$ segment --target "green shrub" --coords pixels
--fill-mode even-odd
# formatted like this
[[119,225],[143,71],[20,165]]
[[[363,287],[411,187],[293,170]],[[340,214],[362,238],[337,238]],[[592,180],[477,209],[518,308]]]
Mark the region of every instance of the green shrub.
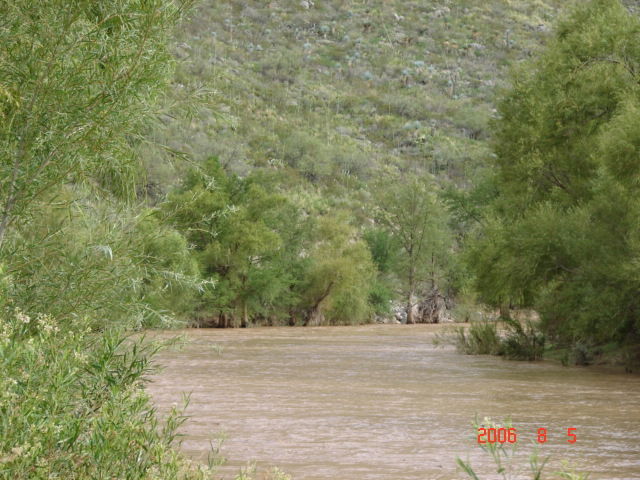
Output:
[[509,359],[534,361],[542,359],[544,351],[545,337],[530,320],[526,320],[523,325],[520,321],[509,318],[504,318],[501,320],[505,323],[508,332],[506,336],[502,341],[502,353]]
[[30,221],[8,233],[0,256],[12,281],[11,302],[30,315],[45,311],[63,323],[77,317],[90,320],[95,330],[110,326],[138,323],[141,279],[140,259],[136,252],[138,237],[131,234],[136,222],[135,213],[125,208],[115,208],[106,204],[95,205],[81,197],[87,192],[62,191],[57,194],[55,203],[38,205],[31,210]]
[[593,347],[589,345],[582,341],[576,341],[571,347],[568,355],[572,363],[576,365],[588,365],[592,363],[594,359],[594,351]]
[[186,316],[193,307],[195,293],[204,288],[205,283],[200,280],[196,264],[183,236],[153,216],[152,211],[143,211],[86,200],[87,192],[81,189],[74,191],[67,189],[57,193],[57,203],[38,205],[32,209],[31,222],[10,231],[5,240],[5,249],[0,255],[0,261],[4,262],[4,280],[0,281],[0,295],[9,288],[6,299],[29,314],[46,311],[62,322],[81,317],[90,320],[93,329],[103,329],[117,325],[133,328],[148,326],[168,327],[175,323],[175,319]]
[[[545,337],[535,324],[528,320],[522,323],[518,320],[507,318],[502,318],[501,322],[484,320],[472,322],[469,328],[462,326],[453,328],[454,335],[441,335],[436,340],[436,344],[450,343],[454,344],[460,353],[475,355],[502,355],[509,359],[533,361],[541,359],[544,353]],[[504,329],[498,328],[502,322]]]
[[391,302],[395,296],[393,290],[385,283],[379,279],[376,279],[371,285],[369,293],[369,302],[376,314],[381,315],[386,315],[390,313],[390,308]]
[[471,326],[467,329],[461,326],[455,329],[456,336],[455,341],[455,345],[459,352],[467,354],[480,355],[498,355],[501,351],[501,343],[497,328],[496,322],[486,321],[471,322]]
[[16,308],[12,314],[0,316],[0,368],[3,374],[0,378],[0,478],[13,480],[62,478],[69,479],[108,479],[115,478],[148,479],[206,479],[206,469],[195,469],[172,448],[176,439],[176,430],[185,418],[175,409],[165,422],[160,422],[142,387],[145,375],[150,372],[150,357],[159,347],[152,343],[128,339],[113,331],[97,336],[79,328],[62,327],[49,314],[30,317]]
[[212,283],[200,279],[198,263],[188,247],[186,239],[181,233],[158,220],[151,211],[137,223],[136,234],[140,236],[142,255],[140,267],[142,280],[141,294],[144,306],[144,326],[152,328],[169,327],[176,323],[177,318],[186,318],[195,311],[197,295]]
[[4,249],[3,242],[11,227],[25,223],[31,208],[46,192],[66,184],[71,180],[99,186],[99,190],[132,199],[134,178],[139,171],[134,161],[133,144],[156,114],[155,102],[171,78],[172,57],[168,47],[172,29],[183,13],[184,3],[164,0],[95,3],[51,1],[39,2],[17,0],[2,4],[3,27],[0,31],[0,41],[4,51],[0,68],[0,118],[2,122],[0,133],[0,246]]

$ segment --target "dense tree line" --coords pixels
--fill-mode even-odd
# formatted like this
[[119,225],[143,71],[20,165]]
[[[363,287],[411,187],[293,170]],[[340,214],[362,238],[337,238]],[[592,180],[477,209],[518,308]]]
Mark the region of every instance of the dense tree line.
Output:
[[180,187],[170,193],[166,201],[158,209],[157,215],[185,236],[202,277],[211,286],[200,294],[192,306],[192,313],[204,324],[220,326],[247,326],[252,323],[272,325],[289,324],[359,323],[369,319],[372,312],[368,299],[370,286],[375,272],[369,251],[347,213],[338,211],[321,212],[311,206],[307,207],[295,203],[284,193],[273,193],[276,185],[258,175],[241,178],[226,172],[213,156],[200,167],[189,172]]
[[478,194],[475,199],[467,196],[469,211],[481,206],[481,226],[469,244],[468,259],[475,276],[475,286],[482,300],[497,306],[506,304],[534,308],[541,314],[543,329],[553,338],[566,345],[638,344],[640,340],[640,273],[638,269],[640,224],[639,179],[640,167],[640,20],[617,1],[595,0],[577,8],[569,17],[558,24],[554,37],[540,56],[516,67],[512,86],[501,98],[493,131],[495,157],[491,164],[494,172],[477,190],[496,194],[489,202],[476,202],[491,196]]

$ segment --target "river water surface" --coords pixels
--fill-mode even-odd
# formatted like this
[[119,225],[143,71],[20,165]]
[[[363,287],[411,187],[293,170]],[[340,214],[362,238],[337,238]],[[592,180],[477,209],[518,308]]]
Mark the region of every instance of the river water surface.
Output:
[[[578,466],[580,471],[591,471],[591,480],[640,479],[640,377],[588,368],[565,368],[555,364],[511,362],[496,357],[459,355],[452,348],[436,348],[431,341],[440,325],[375,325],[356,327],[217,329],[184,330],[188,343],[181,349],[166,350],[158,358],[164,370],[153,378],[148,388],[161,412],[180,402],[183,393],[192,393],[182,448],[193,459],[205,461],[212,441],[223,431],[226,437],[221,451],[228,461],[219,474],[228,480],[251,460],[257,464],[258,474],[275,465],[299,480],[415,480],[462,479],[467,477],[456,471],[455,457],[469,458],[483,480],[493,478],[487,456],[480,451],[471,423],[475,415],[501,420],[510,418],[517,430],[518,466],[526,465],[539,427],[548,429],[547,443],[540,445],[540,456],[550,456],[547,472],[557,470],[563,458]],[[576,428],[577,443],[568,444],[567,428]]]

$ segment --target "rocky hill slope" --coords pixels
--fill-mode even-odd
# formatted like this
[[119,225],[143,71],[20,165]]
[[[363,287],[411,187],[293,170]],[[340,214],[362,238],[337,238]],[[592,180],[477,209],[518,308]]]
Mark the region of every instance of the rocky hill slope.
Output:
[[[545,40],[554,19],[568,3],[557,0],[429,1],[366,0],[362,1],[280,0],[270,1],[232,0],[222,2],[203,0],[188,23],[176,35],[175,53],[180,63],[174,89],[176,99],[188,92],[209,90],[209,104],[201,104],[198,115],[188,121],[168,117],[159,138],[175,150],[185,152],[197,160],[216,154],[226,166],[240,174],[258,168],[281,170],[318,185],[351,195],[366,183],[388,170],[420,169],[463,186],[471,181],[480,161],[489,154],[487,128],[492,115],[494,94],[505,83],[510,66],[533,54]],[[155,171],[161,183],[174,177],[156,165]]]

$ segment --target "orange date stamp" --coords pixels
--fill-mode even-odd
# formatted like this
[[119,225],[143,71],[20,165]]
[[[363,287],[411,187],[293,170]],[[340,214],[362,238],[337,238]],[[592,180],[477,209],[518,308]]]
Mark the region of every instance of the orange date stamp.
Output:
[[[478,429],[477,443],[481,444],[506,443],[516,443],[518,439],[518,432],[516,428],[486,428],[482,427]],[[548,432],[547,428],[542,427],[537,429],[537,442],[542,444],[547,442],[548,438]],[[566,433],[567,443],[573,444],[577,442],[577,428],[573,427],[568,428]]]

